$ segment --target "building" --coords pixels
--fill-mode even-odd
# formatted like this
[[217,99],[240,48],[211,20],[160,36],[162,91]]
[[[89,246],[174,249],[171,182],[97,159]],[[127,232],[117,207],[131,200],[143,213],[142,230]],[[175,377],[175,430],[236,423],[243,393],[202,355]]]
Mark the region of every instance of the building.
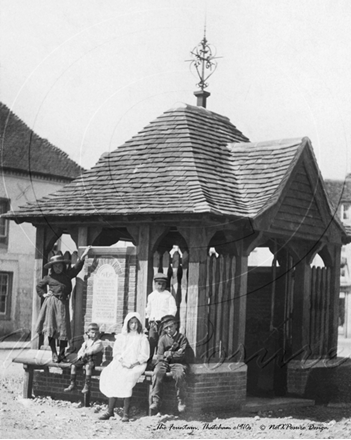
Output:
[[[351,338],[351,244],[342,246],[341,253],[340,286],[339,313],[339,332],[347,338]],[[327,191],[334,210],[343,224],[347,232],[351,235],[351,174],[348,174],[344,180],[336,180],[326,179],[325,182]]]
[[[80,253],[86,245],[93,245],[93,250],[77,278],[74,308],[74,343],[79,343],[92,316],[97,317],[106,334],[112,321],[120,328],[127,311],[136,310],[144,317],[147,296],[152,290],[153,273],[160,272],[168,274],[170,287],[177,300],[180,327],[187,335],[193,354],[189,384],[189,407],[193,409],[241,406],[247,395],[283,395],[287,393],[312,397],[316,389],[308,387],[316,373],[322,378],[330,372],[329,364],[320,359],[330,359],[337,343],[340,254],[342,245],[350,240],[341,224],[332,212],[310,140],[303,138],[252,143],[225,117],[204,108],[205,92],[197,92],[198,106],[184,105],[168,110],[119,148],[101,157],[96,165],[55,194],[28,204],[4,217],[20,223],[30,223],[37,228],[35,277],[40,277],[53,245],[63,232],[70,234]],[[43,368],[44,372],[36,372],[35,392],[60,395],[62,377]],[[248,258],[253,249],[263,247],[271,252],[273,263],[265,267],[248,267]],[[130,241],[136,246],[135,251],[122,255],[110,246],[121,240]],[[41,302],[33,296],[33,321],[39,312]],[[317,254],[323,262],[323,268],[311,266]],[[319,393],[324,388],[323,379],[316,384]],[[102,399],[95,385],[92,396]],[[39,340],[33,340],[33,349],[40,346]],[[109,282],[101,281],[102,274]]]
[[[33,202],[59,189],[65,184],[80,175],[83,169],[68,157],[64,152],[36,134],[3,104],[0,104],[0,134],[1,138],[0,151],[0,170],[1,174],[0,197],[0,212],[5,213],[29,202]],[[0,336],[8,336],[16,332],[20,334],[30,334],[32,317],[33,285],[33,274],[35,247],[35,228],[29,224],[18,225],[14,222],[0,218]]]

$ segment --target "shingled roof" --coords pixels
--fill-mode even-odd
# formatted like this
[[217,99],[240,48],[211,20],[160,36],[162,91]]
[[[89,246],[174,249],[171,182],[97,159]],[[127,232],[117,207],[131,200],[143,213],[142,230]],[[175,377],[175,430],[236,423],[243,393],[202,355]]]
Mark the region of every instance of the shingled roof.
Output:
[[22,121],[4,104],[0,103],[0,169],[5,171],[16,172],[59,179],[69,181],[81,174],[85,170],[76,163],[64,152],[36,134]]
[[325,184],[326,188],[330,201],[335,208],[339,208],[338,207],[340,203],[351,203],[351,174],[348,174],[344,180],[330,179],[325,179]]
[[28,204],[15,213],[13,218],[21,219],[43,217],[56,217],[146,214],[207,213],[240,217],[255,217],[272,201],[276,199],[302,151],[308,144],[306,138],[270,142],[252,143],[226,118],[203,108],[186,105],[165,112],[130,140],[112,152],[103,156],[93,168],[58,191],[34,203]]
[[[325,179],[325,184],[328,195],[330,202],[335,210],[339,212],[338,207],[339,209],[340,204],[344,203],[351,204],[351,174],[348,174],[344,180],[330,179]],[[341,218],[341,221],[347,233],[347,235],[351,237],[351,225],[344,223]]]

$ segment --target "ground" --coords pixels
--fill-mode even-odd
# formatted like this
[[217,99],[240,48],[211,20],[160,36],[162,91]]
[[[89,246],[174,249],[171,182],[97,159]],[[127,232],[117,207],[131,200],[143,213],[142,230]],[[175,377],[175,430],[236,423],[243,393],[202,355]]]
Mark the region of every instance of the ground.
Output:
[[96,404],[89,408],[80,408],[77,404],[48,398],[23,399],[21,395],[22,391],[23,370],[21,365],[11,363],[13,355],[10,350],[0,350],[0,438],[44,438],[51,439],[74,438],[115,438],[163,438],[167,439],[182,438],[263,438],[351,438],[351,406],[336,407],[314,406],[303,408],[279,408],[275,411],[269,411],[257,414],[229,411],[225,413],[204,413],[197,415],[177,416],[164,414],[150,417],[132,407],[132,420],[128,423],[121,423],[121,409],[117,408],[116,417],[107,421],[98,421],[98,415],[107,407]]

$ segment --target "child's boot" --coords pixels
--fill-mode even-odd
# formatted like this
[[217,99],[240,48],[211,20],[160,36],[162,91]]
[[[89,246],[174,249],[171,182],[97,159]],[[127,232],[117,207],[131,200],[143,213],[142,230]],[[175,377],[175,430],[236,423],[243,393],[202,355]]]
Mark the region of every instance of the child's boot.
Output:
[[81,392],[85,394],[89,392],[90,391],[91,383],[91,376],[86,376],[85,383],[83,388]]
[[67,344],[67,342],[65,341],[61,341],[60,339],[59,346],[59,351],[58,362],[68,362],[68,360],[65,355],[65,351]]
[[109,398],[108,403],[108,411],[102,414],[99,418],[99,420],[107,420],[114,416],[114,410],[116,398]]
[[122,422],[129,422],[129,410],[131,398],[125,398],[124,401],[124,406],[123,413]]
[[59,358],[57,354],[56,347],[56,341],[53,337],[49,337],[49,345],[51,349],[52,355],[52,361],[53,363],[57,363],[59,362]]
[[70,383],[68,387],[64,389],[64,392],[69,392],[73,391],[76,387],[76,375],[71,375]]

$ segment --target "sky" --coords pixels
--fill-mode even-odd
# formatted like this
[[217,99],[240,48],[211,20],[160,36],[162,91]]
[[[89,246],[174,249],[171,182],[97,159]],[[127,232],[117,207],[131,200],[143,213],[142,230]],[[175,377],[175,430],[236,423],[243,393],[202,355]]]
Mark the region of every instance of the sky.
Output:
[[351,4],[348,0],[115,0],[0,0],[0,99],[35,132],[69,154],[71,158],[85,168],[91,168],[103,153],[114,150],[165,111],[182,103],[196,104],[197,79],[189,67],[190,52],[203,38],[205,22],[207,39],[216,48],[218,67],[209,80],[208,109],[225,116],[253,142],[307,136],[311,139],[318,164],[324,178],[343,179],[351,170],[350,142],[351,138]]

